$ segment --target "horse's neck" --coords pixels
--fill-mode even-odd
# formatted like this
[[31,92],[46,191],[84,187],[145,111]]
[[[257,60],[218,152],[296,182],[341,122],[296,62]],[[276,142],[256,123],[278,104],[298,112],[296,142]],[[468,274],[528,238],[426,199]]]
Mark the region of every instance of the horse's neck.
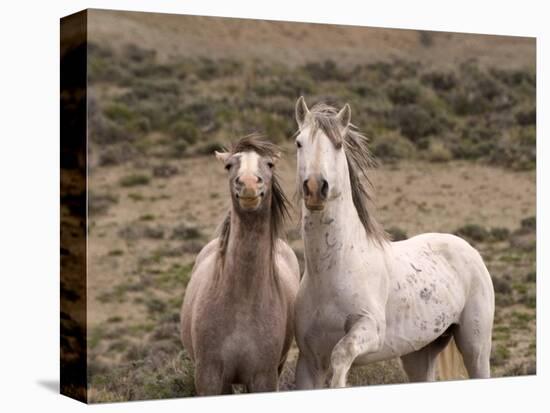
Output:
[[305,253],[308,269],[316,273],[333,273],[335,269],[349,260],[351,255],[365,253],[373,243],[369,240],[353,203],[351,189],[345,188],[341,195],[336,199],[329,201],[321,212],[311,212],[303,206],[303,217],[302,222],[304,238]]
[[223,267],[223,282],[229,283],[228,288],[235,290],[243,288],[243,291],[234,291],[238,293],[252,292],[270,280],[273,268],[272,261],[272,243],[270,217],[270,211],[265,211],[245,218],[239,215],[236,211],[232,209],[230,232]]

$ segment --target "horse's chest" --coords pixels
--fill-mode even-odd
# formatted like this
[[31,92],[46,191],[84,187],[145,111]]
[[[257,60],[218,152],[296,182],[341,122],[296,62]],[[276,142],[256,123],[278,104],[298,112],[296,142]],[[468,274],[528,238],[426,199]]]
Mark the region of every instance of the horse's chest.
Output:
[[208,308],[208,317],[204,317],[204,323],[198,326],[204,333],[203,337],[210,343],[215,343],[224,359],[235,360],[250,358],[263,352],[267,353],[280,351],[283,341],[287,334],[287,314],[282,302],[275,300],[265,303],[233,303],[229,305],[214,304]]
[[301,349],[307,349],[308,353],[316,358],[322,363],[327,363],[329,359],[332,348],[345,333],[343,319],[340,315],[338,309],[329,302],[325,302],[325,305],[315,306],[313,310],[308,310],[306,314],[297,314],[300,318],[296,334]]

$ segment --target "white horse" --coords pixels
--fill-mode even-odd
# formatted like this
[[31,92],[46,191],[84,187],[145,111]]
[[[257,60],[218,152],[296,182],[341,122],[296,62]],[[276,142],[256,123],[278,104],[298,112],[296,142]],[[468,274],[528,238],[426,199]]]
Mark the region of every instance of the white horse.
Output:
[[390,242],[372,215],[370,205],[371,186],[366,173],[371,161],[366,140],[350,122],[351,112],[348,104],[339,112],[330,106],[319,104],[309,110],[301,97],[296,104],[296,117],[299,127],[296,140],[298,192],[303,199],[302,220],[306,267],[296,301],[296,337],[300,352],[296,374],[296,386],[301,389],[323,387],[332,369],[331,387],[345,387],[347,374],[351,366],[399,357],[410,381],[435,381],[437,356],[453,337],[461,354],[469,376],[478,378],[489,377],[492,327],[494,312],[494,292],[490,275],[479,253],[463,239],[449,234],[426,233],[401,242]]

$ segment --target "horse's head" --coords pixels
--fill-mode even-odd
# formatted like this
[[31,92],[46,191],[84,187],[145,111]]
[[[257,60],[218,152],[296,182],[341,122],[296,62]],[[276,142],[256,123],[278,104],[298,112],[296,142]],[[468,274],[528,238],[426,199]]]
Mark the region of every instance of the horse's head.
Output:
[[312,211],[318,211],[323,210],[327,202],[338,197],[346,183],[347,175],[347,168],[346,155],[344,151],[344,139],[350,126],[351,109],[347,103],[338,113],[334,108],[323,105],[317,105],[310,112],[302,96],[296,102],[296,118],[299,128],[296,140],[297,152],[297,168],[298,190],[303,197],[306,208]]
[[228,173],[230,193],[234,207],[239,211],[248,212],[260,211],[268,206],[271,201],[273,186],[275,164],[280,157],[280,153],[273,144],[250,136],[242,139],[235,144],[232,149],[225,152],[216,152],[216,156],[223,164]]

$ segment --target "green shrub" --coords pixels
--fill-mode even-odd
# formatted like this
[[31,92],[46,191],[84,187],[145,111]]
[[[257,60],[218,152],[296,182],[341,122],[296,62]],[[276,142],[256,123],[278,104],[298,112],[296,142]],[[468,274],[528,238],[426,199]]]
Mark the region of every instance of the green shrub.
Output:
[[368,84],[381,85],[385,83],[392,78],[392,72],[395,66],[391,62],[385,61],[380,61],[364,65],[357,65],[354,69],[352,74],[350,77],[359,81],[362,81]]
[[344,80],[348,77],[343,73],[340,70],[334,61],[329,59],[322,62],[311,62],[307,63],[304,67],[304,71],[308,73],[311,78],[315,81]]
[[455,158],[466,159],[478,159],[484,157],[491,157],[491,154],[494,154],[497,146],[496,143],[496,133],[493,129],[475,124],[463,129],[461,138],[452,143],[451,150]]
[[175,227],[172,232],[171,239],[177,239],[182,240],[195,239],[199,238],[203,235],[200,230],[196,225],[189,223],[184,222]]
[[402,159],[409,159],[413,157],[415,153],[415,147],[411,142],[396,132],[388,132],[379,135],[373,142],[371,146],[373,154],[380,159],[392,161]]
[[96,193],[90,191],[88,194],[88,211],[90,215],[96,215],[104,213],[114,204],[118,203],[118,197],[107,193]]
[[393,115],[401,131],[401,133],[415,143],[419,142],[424,137],[431,135],[435,135],[441,132],[443,126],[438,118],[423,108],[417,105],[402,105],[404,106],[399,106],[394,110]]
[[[273,77],[259,77],[255,82],[250,84],[249,86],[258,97],[267,98],[275,96],[283,96],[294,100],[301,95],[311,94],[314,89],[314,85],[308,75],[300,72],[291,72],[283,76]],[[293,109],[293,104],[291,104],[291,108]],[[260,105],[264,102],[260,101]]]
[[534,271],[530,272],[526,275],[525,280],[527,282],[532,282],[532,283],[536,282],[536,273],[537,272]]
[[209,81],[217,78],[230,76],[238,74],[242,68],[242,64],[236,60],[226,59],[218,59],[216,60],[208,58],[202,58],[195,63],[195,69],[194,71],[199,78],[204,81]]
[[205,142],[198,145],[195,151],[196,154],[201,155],[213,155],[215,151],[222,151],[224,150],[224,146],[225,145],[220,142],[215,141],[211,141],[209,142]]
[[434,71],[424,74],[421,78],[422,82],[429,85],[434,89],[438,91],[448,91],[452,89],[456,86],[458,82],[455,73],[451,72]]
[[531,292],[527,292],[523,294],[519,301],[520,303],[524,304],[527,308],[534,309],[536,308],[536,293],[537,292],[533,291]]
[[151,49],[145,49],[138,46],[134,44],[127,44],[124,48],[123,53],[125,57],[130,61],[134,63],[150,62],[154,60],[156,55],[156,51]]
[[154,297],[149,297],[146,301],[145,303],[147,310],[150,314],[150,315],[161,314],[165,312],[166,310],[166,303],[158,298]]
[[457,115],[465,116],[468,115],[475,115],[483,112],[487,110],[488,106],[487,102],[481,97],[479,93],[461,90],[454,92],[448,96],[447,100]]
[[397,105],[404,105],[416,103],[420,95],[421,91],[421,86],[415,81],[403,81],[405,82],[393,83],[388,86],[387,94],[391,102]]
[[512,288],[510,284],[510,281],[500,277],[493,277],[492,282],[493,280],[493,286],[496,293],[508,295],[512,293]]
[[267,138],[275,142],[282,142],[291,136],[293,132],[292,124],[292,119],[284,118],[276,114],[266,113],[260,117],[261,125],[257,128],[264,133]]
[[452,153],[446,146],[444,142],[433,139],[430,141],[426,156],[429,161],[434,162],[446,162],[452,159]]
[[112,103],[107,106],[104,110],[105,115],[110,119],[116,122],[126,123],[133,118],[134,114],[125,104],[121,103]]
[[403,60],[397,59],[390,63],[390,70],[387,74],[392,80],[399,81],[412,78],[418,76],[418,70],[420,65],[418,61]]
[[460,73],[461,81],[458,86],[448,93],[442,94],[457,115],[461,116],[478,115],[490,110],[496,111],[510,108],[515,103],[515,99],[511,93],[490,75],[478,67],[476,63],[472,61],[468,61],[460,65]]
[[179,141],[183,140],[188,144],[194,144],[198,140],[199,136],[199,131],[195,125],[191,122],[186,120],[180,120],[175,123],[171,126],[171,131],[174,137]]
[[128,124],[128,128],[132,130],[132,131],[144,133],[149,132],[151,129],[151,123],[148,117],[144,116],[137,116],[130,120]]
[[455,233],[456,235],[466,237],[472,240],[481,242],[485,241],[489,238],[490,234],[486,229],[479,225],[475,224],[468,224],[456,230]]
[[194,126],[203,128],[207,126],[212,130],[218,128],[217,115],[219,111],[224,109],[227,104],[210,98],[205,98],[203,99],[196,99],[191,103],[186,105],[182,110],[181,117],[185,117],[187,121],[192,123]]
[[491,364],[495,366],[501,366],[505,364],[508,359],[509,359],[511,354],[507,346],[503,344],[500,343],[498,344],[492,348],[491,360]]
[[133,133],[122,125],[100,114],[88,116],[89,122],[88,133],[90,141],[104,145],[109,145],[127,141],[131,141],[136,137]]
[[508,228],[500,227],[496,227],[491,229],[490,234],[492,240],[499,241],[503,241],[509,238],[510,234],[510,230]]
[[111,145],[106,147],[100,152],[99,157],[99,164],[103,166],[119,165],[128,161],[132,159],[136,155],[136,151],[134,147],[130,144],[126,142],[122,142],[121,144],[117,145]]
[[536,77],[535,73],[529,70],[513,69],[506,69],[494,68],[489,71],[494,77],[502,82],[508,86],[513,87],[517,87],[523,85],[527,85],[533,88],[536,84]]
[[387,232],[390,236],[392,241],[397,241],[406,240],[408,237],[406,231],[400,228],[393,226],[386,230]]
[[121,186],[126,187],[130,187],[149,184],[150,180],[149,176],[140,174],[133,174],[122,177],[119,182]]
[[530,216],[532,217],[528,217],[521,220],[521,228],[528,231],[532,231],[532,232],[536,231],[536,217],[534,216]]
[[534,108],[530,108],[532,109],[517,112],[515,117],[518,124],[522,126],[526,126],[535,125],[536,123],[536,109]]
[[350,84],[350,90],[351,90],[359,96],[363,98],[371,98],[378,95],[378,90],[371,85],[366,82],[360,81],[355,81]]
[[495,142],[490,145],[486,151],[487,156],[485,157],[490,163],[507,167],[516,170],[530,170],[536,168],[536,137],[534,127],[524,127],[514,129],[503,135]]

